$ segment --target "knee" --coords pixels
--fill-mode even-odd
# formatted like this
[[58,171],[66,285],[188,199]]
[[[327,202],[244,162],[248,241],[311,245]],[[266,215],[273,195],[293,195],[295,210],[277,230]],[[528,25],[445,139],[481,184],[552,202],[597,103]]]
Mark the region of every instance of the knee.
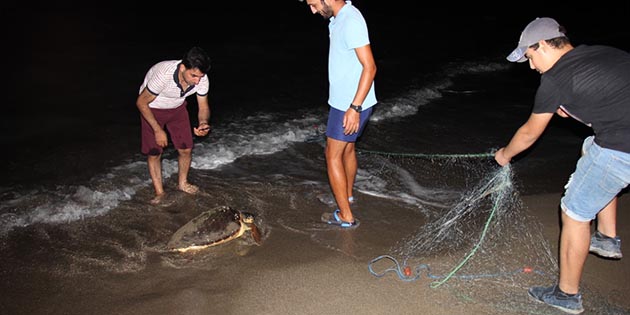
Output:
[[355,153],[355,143],[353,142],[349,143],[348,144],[345,148],[344,154],[347,155],[354,155]]
[[191,156],[192,152],[192,149],[190,148],[186,149],[178,149],[179,155],[182,156]]
[[581,229],[590,229],[590,224],[591,220],[584,220],[573,217],[568,213],[565,211],[561,211],[561,219],[562,225],[564,228]]
[[159,161],[161,157],[161,154],[156,154],[154,155],[147,155],[147,159],[150,161]]

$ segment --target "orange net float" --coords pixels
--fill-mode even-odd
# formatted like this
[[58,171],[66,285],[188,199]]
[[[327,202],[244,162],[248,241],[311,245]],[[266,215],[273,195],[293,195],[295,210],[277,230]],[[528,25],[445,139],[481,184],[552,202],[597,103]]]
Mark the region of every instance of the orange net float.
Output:
[[411,268],[409,266],[405,266],[403,269],[403,272],[405,276],[410,276],[412,275]]

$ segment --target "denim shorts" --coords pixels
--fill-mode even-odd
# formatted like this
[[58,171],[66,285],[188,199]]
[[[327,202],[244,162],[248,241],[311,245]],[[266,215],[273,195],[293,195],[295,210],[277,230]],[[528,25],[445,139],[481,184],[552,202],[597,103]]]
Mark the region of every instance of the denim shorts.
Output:
[[578,162],[575,170],[565,187],[565,193],[561,200],[561,208],[568,216],[577,221],[585,222],[593,220],[600,211],[623,189],[628,186],[630,179],[630,153],[603,148],[594,143],[594,136],[590,136],[584,140],[582,148],[582,155]]
[[358,132],[352,134],[346,135],[344,134],[343,119],[346,112],[330,107],[329,115],[327,123],[326,136],[334,139],[346,142],[356,142],[357,138],[362,134],[364,129],[368,122],[372,112],[373,107],[368,108],[364,110],[360,113],[360,119]]

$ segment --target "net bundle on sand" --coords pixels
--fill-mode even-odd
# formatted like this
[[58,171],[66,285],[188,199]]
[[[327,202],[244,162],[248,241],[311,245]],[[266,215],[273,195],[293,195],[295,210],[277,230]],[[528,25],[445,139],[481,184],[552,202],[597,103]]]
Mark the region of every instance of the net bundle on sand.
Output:
[[386,178],[390,189],[419,197],[416,205],[426,217],[426,223],[393,245],[389,252],[375,258],[369,263],[369,269],[377,278],[393,273],[402,281],[419,281],[434,289],[445,289],[462,298],[463,303],[484,304],[494,310],[502,309],[530,311],[537,307],[527,297],[527,287],[552,284],[557,276],[558,266],[555,253],[551,251],[549,243],[543,236],[541,223],[527,211],[513,182],[512,166],[499,167],[491,154],[469,155],[400,155],[367,153],[363,152],[363,167],[379,171],[379,178]]

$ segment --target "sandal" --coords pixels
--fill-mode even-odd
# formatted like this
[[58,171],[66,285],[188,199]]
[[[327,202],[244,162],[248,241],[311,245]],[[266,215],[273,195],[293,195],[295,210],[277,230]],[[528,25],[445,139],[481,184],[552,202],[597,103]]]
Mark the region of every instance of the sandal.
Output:
[[359,221],[355,218],[353,222],[349,222],[341,220],[339,215],[340,211],[339,209],[338,209],[331,213],[326,212],[322,214],[321,219],[324,223],[326,223],[330,225],[338,226],[344,228],[354,228],[358,227],[359,223]]

